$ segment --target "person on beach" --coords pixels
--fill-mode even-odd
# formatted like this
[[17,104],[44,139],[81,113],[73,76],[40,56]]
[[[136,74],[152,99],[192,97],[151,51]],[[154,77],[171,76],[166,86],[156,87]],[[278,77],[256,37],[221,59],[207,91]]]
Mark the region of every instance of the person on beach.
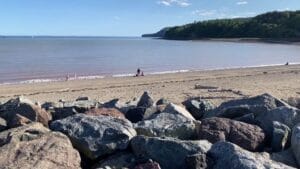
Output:
[[137,70],[136,77],[140,76],[141,74],[141,69],[139,67]]
[[69,74],[67,74],[66,77],[66,81],[68,81],[70,77],[69,78]]

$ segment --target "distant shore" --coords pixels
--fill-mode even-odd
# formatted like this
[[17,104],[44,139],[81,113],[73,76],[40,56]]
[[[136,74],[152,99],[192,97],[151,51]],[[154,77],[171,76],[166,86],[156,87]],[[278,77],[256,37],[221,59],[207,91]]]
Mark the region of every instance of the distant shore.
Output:
[[300,45],[300,39],[271,39],[255,38],[208,38],[206,39],[198,39],[201,40],[215,41],[228,42],[249,42],[270,43],[281,44],[285,44]]
[[149,38],[158,39],[169,40],[190,41],[206,41],[223,42],[230,42],[253,43],[264,43],[281,44],[287,44],[296,45],[300,45],[300,39],[276,39],[268,38],[270,39],[258,38],[210,38],[192,39],[169,39],[161,37],[143,37],[142,35],[142,38]]
[[250,43],[248,42],[255,43],[264,43],[281,44],[285,44],[300,45],[300,39],[275,39],[269,38],[271,39],[257,38],[211,38],[193,39],[167,39],[160,37],[142,37],[145,38],[162,39],[167,40],[171,40],[188,41],[207,41],[224,42],[233,42]]
[[300,65],[290,65],[288,66],[273,66],[246,68],[242,68],[186,72],[168,74],[148,75],[144,77],[124,77],[120,78],[110,77],[99,79],[52,82],[25,84],[4,85],[0,86],[0,101],[4,102],[14,97],[22,95],[39,102],[65,100],[73,100],[80,96],[86,96],[104,102],[114,98],[120,98],[121,101],[126,102],[138,97],[145,91],[149,91],[154,98],[157,99],[164,97],[175,103],[179,103],[189,97],[201,97],[210,101],[217,105],[226,100],[257,95],[264,93],[269,93],[281,99],[288,99],[288,97],[300,97]]

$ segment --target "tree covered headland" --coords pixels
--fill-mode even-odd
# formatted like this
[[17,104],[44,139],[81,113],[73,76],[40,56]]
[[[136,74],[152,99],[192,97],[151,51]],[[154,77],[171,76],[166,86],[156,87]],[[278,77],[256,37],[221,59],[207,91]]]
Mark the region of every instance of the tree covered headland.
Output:
[[300,40],[300,11],[286,11],[284,12],[271,12],[260,15],[250,18],[223,19],[212,20],[206,21],[197,22],[181,26],[172,27],[167,29],[164,34],[163,38],[168,39],[180,39],[180,40],[212,38],[254,38],[277,39],[289,39]]

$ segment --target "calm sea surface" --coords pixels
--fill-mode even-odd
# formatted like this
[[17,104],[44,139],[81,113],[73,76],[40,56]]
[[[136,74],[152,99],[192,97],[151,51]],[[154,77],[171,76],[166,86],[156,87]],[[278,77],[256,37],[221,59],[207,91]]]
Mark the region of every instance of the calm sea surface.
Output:
[[75,73],[78,78],[94,78],[102,76],[122,76],[133,74],[139,66],[146,73],[159,73],[183,70],[196,70],[238,67],[283,64],[287,62],[296,63],[300,63],[300,45],[264,44],[266,43],[241,43],[223,42],[201,41],[172,41],[143,38],[0,38],[0,83],[18,82],[27,81],[27,82],[52,80],[60,78],[64,79],[68,73],[72,77]]

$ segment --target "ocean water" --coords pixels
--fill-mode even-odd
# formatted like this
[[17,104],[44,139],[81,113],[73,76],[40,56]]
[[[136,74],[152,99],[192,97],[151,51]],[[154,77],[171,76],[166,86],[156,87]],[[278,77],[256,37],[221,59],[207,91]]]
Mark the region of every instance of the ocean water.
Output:
[[15,38],[0,38],[0,83],[24,83],[48,81],[63,80],[68,74],[72,78],[76,73],[77,78],[84,79],[100,78],[110,76],[120,77],[133,75],[137,68],[141,68],[146,74],[151,74],[170,73],[180,71],[215,69],[266,65],[283,64],[287,62],[294,63],[300,63],[300,45],[271,44],[265,43],[242,43],[226,42],[204,41],[174,41],[146,38],[133,38],[101,37],[95,38],[83,37],[61,38]]

